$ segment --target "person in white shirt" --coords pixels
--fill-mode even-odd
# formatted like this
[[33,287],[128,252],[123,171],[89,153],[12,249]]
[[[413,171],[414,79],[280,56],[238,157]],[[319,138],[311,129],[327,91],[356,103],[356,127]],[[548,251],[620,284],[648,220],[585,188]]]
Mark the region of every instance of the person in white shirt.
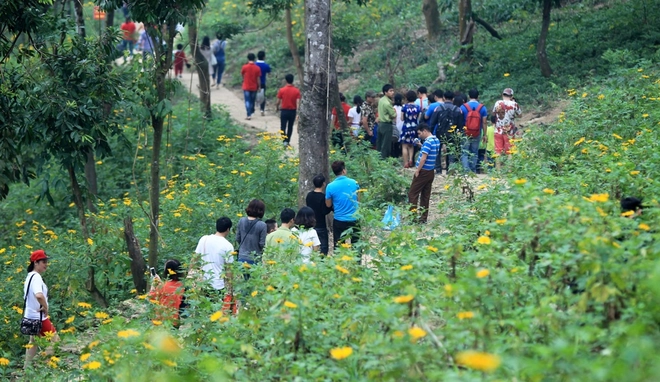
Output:
[[227,217],[221,217],[216,222],[216,233],[212,235],[207,235],[200,238],[195,252],[201,255],[202,270],[204,277],[216,291],[221,292],[224,290],[231,294],[233,290],[231,281],[232,275],[230,270],[225,270],[225,264],[233,263],[233,257],[234,247],[226,238],[229,233],[232,226],[231,220]]
[[[28,272],[24,285],[24,308],[23,317],[32,320],[41,320],[41,330],[38,336],[52,336],[52,341],[55,342],[59,341],[56,331],[49,318],[48,289],[42,278],[42,274],[47,270],[49,259],[44,250],[39,249],[31,253],[30,259],[30,263],[27,270]],[[26,353],[25,368],[29,366],[37,351],[38,346],[32,346],[27,349]],[[35,339],[31,335],[28,343],[32,344]]]
[[305,206],[299,210],[295,218],[295,223],[298,228],[297,233],[300,243],[300,254],[303,263],[309,263],[311,260],[311,256],[314,251],[318,252],[320,248],[320,240],[316,231],[314,228],[316,224],[315,212],[312,208]]
[[360,96],[356,95],[353,99],[353,104],[356,105],[349,109],[347,117],[350,122],[350,128],[351,132],[354,137],[358,137],[359,136],[361,120],[362,119],[361,110],[362,105],[364,102]]

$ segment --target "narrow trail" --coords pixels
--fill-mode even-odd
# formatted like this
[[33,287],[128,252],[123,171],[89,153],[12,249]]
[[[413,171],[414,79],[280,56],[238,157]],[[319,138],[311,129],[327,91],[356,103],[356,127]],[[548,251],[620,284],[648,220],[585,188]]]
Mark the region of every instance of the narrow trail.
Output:
[[[280,120],[279,115],[276,111],[274,101],[267,100],[265,116],[261,116],[258,104],[256,107],[256,111],[251,120],[246,120],[246,112],[244,100],[238,94],[222,85],[219,88],[211,87],[211,104],[218,105],[228,112],[232,118],[236,123],[245,127],[246,131],[257,133],[261,131],[272,133],[279,133],[280,129]],[[178,80],[193,94],[199,95],[199,82],[198,75],[194,72],[187,71]],[[298,127],[296,122],[290,143],[297,153],[299,143],[298,136]]]

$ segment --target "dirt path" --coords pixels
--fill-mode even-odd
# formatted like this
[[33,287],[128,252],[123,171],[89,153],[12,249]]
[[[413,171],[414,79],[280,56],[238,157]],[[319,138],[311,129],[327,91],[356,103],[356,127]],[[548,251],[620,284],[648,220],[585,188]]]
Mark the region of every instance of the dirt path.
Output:
[[[223,107],[237,123],[244,126],[248,132],[253,132],[266,131],[270,133],[279,133],[280,129],[280,120],[279,115],[275,110],[275,105],[272,100],[267,100],[265,116],[261,116],[258,105],[257,104],[256,111],[251,120],[246,120],[246,111],[243,98],[233,91],[221,85],[219,88],[211,87],[211,103]],[[199,95],[199,85],[197,73],[185,72],[179,80],[191,93]],[[299,143],[297,130],[298,128],[296,122],[290,144],[297,151]]]

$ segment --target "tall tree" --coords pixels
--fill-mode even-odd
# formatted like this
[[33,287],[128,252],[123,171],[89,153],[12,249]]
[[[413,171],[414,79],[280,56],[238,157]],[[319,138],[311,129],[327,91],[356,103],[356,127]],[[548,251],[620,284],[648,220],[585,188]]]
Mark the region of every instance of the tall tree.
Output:
[[336,80],[336,76],[330,55],[331,42],[330,35],[331,11],[331,0],[305,0],[305,34],[308,40],[304,51],[306,56],[302,97],[300,106],[299,133],[299,191],[298,198],[299,204],[303,203],[306,191],[312,188],[312,180],[315,175],[322,173],[327,175],[329,167],[328,160],[328,126],[329,118],[328,95],[331,83]]
[[[149,110],[153,133],[152,146],[152,154],[150,166],[149,215],[150,223],[149,246],[149,265],[155,267],[158,263],[158,252],[160,212],[160,158],[165,118],[171,111],[171,88],[168,83],[167,75],[172,64],[173,41],[176,34],[176,25],[187,21],[188,15],[193,14],[201,10],[205,4],[205,0],[133,0],[128,3],[133,20],[145,23],[145,29],[153,41],[153,61],[149,56],[144,64],[145,70],[149,72],[155,92],[153,99],[145,100],[145,105]],[[106,0],[105,5],[107,9],[117,9],[123,5],[123,0]]]
[[542,0],[543,7],[542,22],[542,27],[537,46],[537,59],[538,57],[541,72],[544,77],[550,77],[553,72],[548,59],[546,49],[548,32],[549,30],[551,10],[553,0]]
[[211,79],[209,73],[209,63],[204,57],[201,52],[201,40],[199,40],[197,25],[197,15],[193,14],[189,19],[188,30],[189,40],[189,44],[191,52],[192,61],[198,76],[201,112],[208,118],[210,118],[212,113],[211,104],[211,87],[210,83]]
[[459,41],[462,42],[465,38],[467,33],[470,20],[472,16],[471,0],[459,0]]
[[438,38],[440,34],[441,28],[441,24],[439,14],[439,10],[437,0],[423,0],[422,5],[422,11],[424,15],[429,39],[434,40]]

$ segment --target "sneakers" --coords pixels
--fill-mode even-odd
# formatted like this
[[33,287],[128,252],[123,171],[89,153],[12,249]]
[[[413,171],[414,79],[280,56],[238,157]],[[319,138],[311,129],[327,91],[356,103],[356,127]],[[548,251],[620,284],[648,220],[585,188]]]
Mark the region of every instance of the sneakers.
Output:
[[265,116],[265,111],[262,110],[261,112],[261,116]]

